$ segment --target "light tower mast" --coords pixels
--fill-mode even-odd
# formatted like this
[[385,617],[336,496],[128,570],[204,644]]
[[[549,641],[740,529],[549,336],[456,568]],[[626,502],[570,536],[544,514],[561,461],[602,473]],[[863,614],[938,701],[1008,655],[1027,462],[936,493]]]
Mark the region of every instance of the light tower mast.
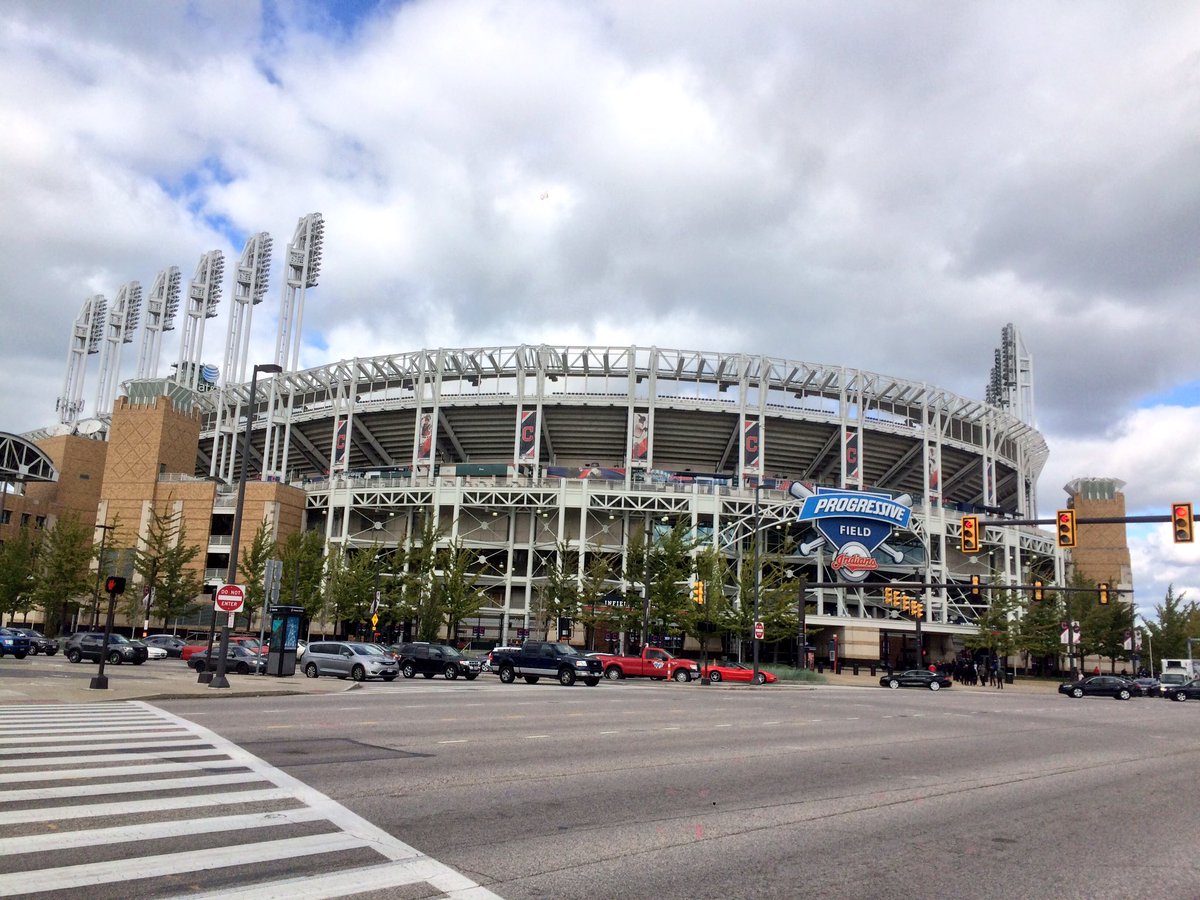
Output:
[[147,302],[146,316],[139,349],[139,358],[136,378],[149,379],[157,377],[162,337],[163,332],[173,330],[175,316],[179,308],[181,273],[179,267],[171,266],[159,272]]
[[268,232],[261,232],[250,237],[244,246],[236,271],[226,339],[222,386],[216,402],[216,422],[210,475],[219,476],[231,483],[234,479],[237,429],[241,414],[241,394],[230,391],[230,385],[244,382],[253,307],[261,303],[268,285],[273,243]]
[[86,357],[99,351],[100,343],[104,330],[107,301],[102,295],[95,295],[85,300],[72,328],[68,351],[67,372],[62,393],[56,404],[60,422],[73,428],[78,421],[83,408],[82,393],[86,367]]
[[203,346],[204,324],[207,319],[216,317],[220,297],[224,266],[224,256],[220,250],[212,250],[201,257],[189,286],[186,314],[181,339],[180,353],[175,379],[180,384],[193,390],[197,389],[200,372],[200,358]]
[[[298,370],[304,304],[307,288],[316,286],[320,271],[324,224],[321,213],[312,213],[300,219],[287,250],[275,361],[286,373]],[[285,379],[273,377],[264,450],[263,474],[286,478],[293,395],[290,389],[284,394],[282,385]]]
[[114,302],[105,315],[104,342],[101,352],[99,375],[94,414],[99,417],[111,414],[117,389],[123,345],[132,343],[139,322],[142,299],[140,282],[132,281],[121,287]]

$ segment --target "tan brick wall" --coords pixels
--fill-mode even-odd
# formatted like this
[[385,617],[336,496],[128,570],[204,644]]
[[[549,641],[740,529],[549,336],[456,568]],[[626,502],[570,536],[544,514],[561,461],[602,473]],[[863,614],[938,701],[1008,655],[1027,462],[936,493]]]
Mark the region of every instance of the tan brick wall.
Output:
[[[1077,547],[1071,551],[1071,559],[1076,571],[1091,581],[1108,583],[1114,586],[1132,581],[1131,560],[1124,523],[1111,524],[1086,524],[1077,526]],[[1078,517],[1125,517],[1126,511],[1124,495],[1118,492],[1113,499],[1087,499],[1078,495],[1070,498],[1069,506],[1075,510]]]

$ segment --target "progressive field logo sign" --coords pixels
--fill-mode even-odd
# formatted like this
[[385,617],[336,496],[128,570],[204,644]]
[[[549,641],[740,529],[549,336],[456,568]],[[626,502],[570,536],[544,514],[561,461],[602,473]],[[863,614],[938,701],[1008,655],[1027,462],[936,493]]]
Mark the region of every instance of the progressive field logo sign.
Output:
[[796,519],[813,523],[821,537],[800,546],[801,555],[808,555],[826,542],[834,548],[832,567],[840,579],[850,582],[862,582],[879,564],[874,553],[882,548],[896,563],[902,561],[904,555],[884,544],[896,528],[907,529],[911,516],[911,497],[906,494],[897,498],[885,493],[862,491],[849,491],[820,487],[810,490],[796,482],[788,489],[792,495],[804,501]]

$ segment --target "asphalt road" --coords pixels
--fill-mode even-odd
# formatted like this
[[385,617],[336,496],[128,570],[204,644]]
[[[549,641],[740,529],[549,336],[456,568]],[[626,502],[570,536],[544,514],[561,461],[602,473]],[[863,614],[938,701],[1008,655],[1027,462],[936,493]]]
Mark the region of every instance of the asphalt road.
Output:
[[164,702],[165,709],[214,731],[502,897],[872,897],[1200,897],[1197,733],[1200,703],[1071,698],[1029,692],[891,691],[879,688],[745,688],[627,682],[565,688],[552,684],[503,686],[488,676],[473,684],[423,681],[371,685],[340,695]]

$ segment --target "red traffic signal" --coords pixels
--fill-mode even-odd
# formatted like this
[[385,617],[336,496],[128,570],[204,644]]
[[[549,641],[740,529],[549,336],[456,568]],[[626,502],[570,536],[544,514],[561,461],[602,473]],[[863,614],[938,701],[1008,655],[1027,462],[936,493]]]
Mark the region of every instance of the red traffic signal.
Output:
[[110,575],[106,578],[105,585],[106,592],[110,594],[123,594],[126,588],[126,578],[119,576]]
[[1173,504],[1172,512],[1173,535],[1175,543],[1193,543],[1193,506],[1191,502]]
[[961,520],[961,549],[964,554],[977,554],[980,550],[979,517],[974,515],[964,515]]
[[1075,548],[1077,543],[1076,528],[1076,513],[1073,509],[1057,510],[1057,546],[1064,548]]

